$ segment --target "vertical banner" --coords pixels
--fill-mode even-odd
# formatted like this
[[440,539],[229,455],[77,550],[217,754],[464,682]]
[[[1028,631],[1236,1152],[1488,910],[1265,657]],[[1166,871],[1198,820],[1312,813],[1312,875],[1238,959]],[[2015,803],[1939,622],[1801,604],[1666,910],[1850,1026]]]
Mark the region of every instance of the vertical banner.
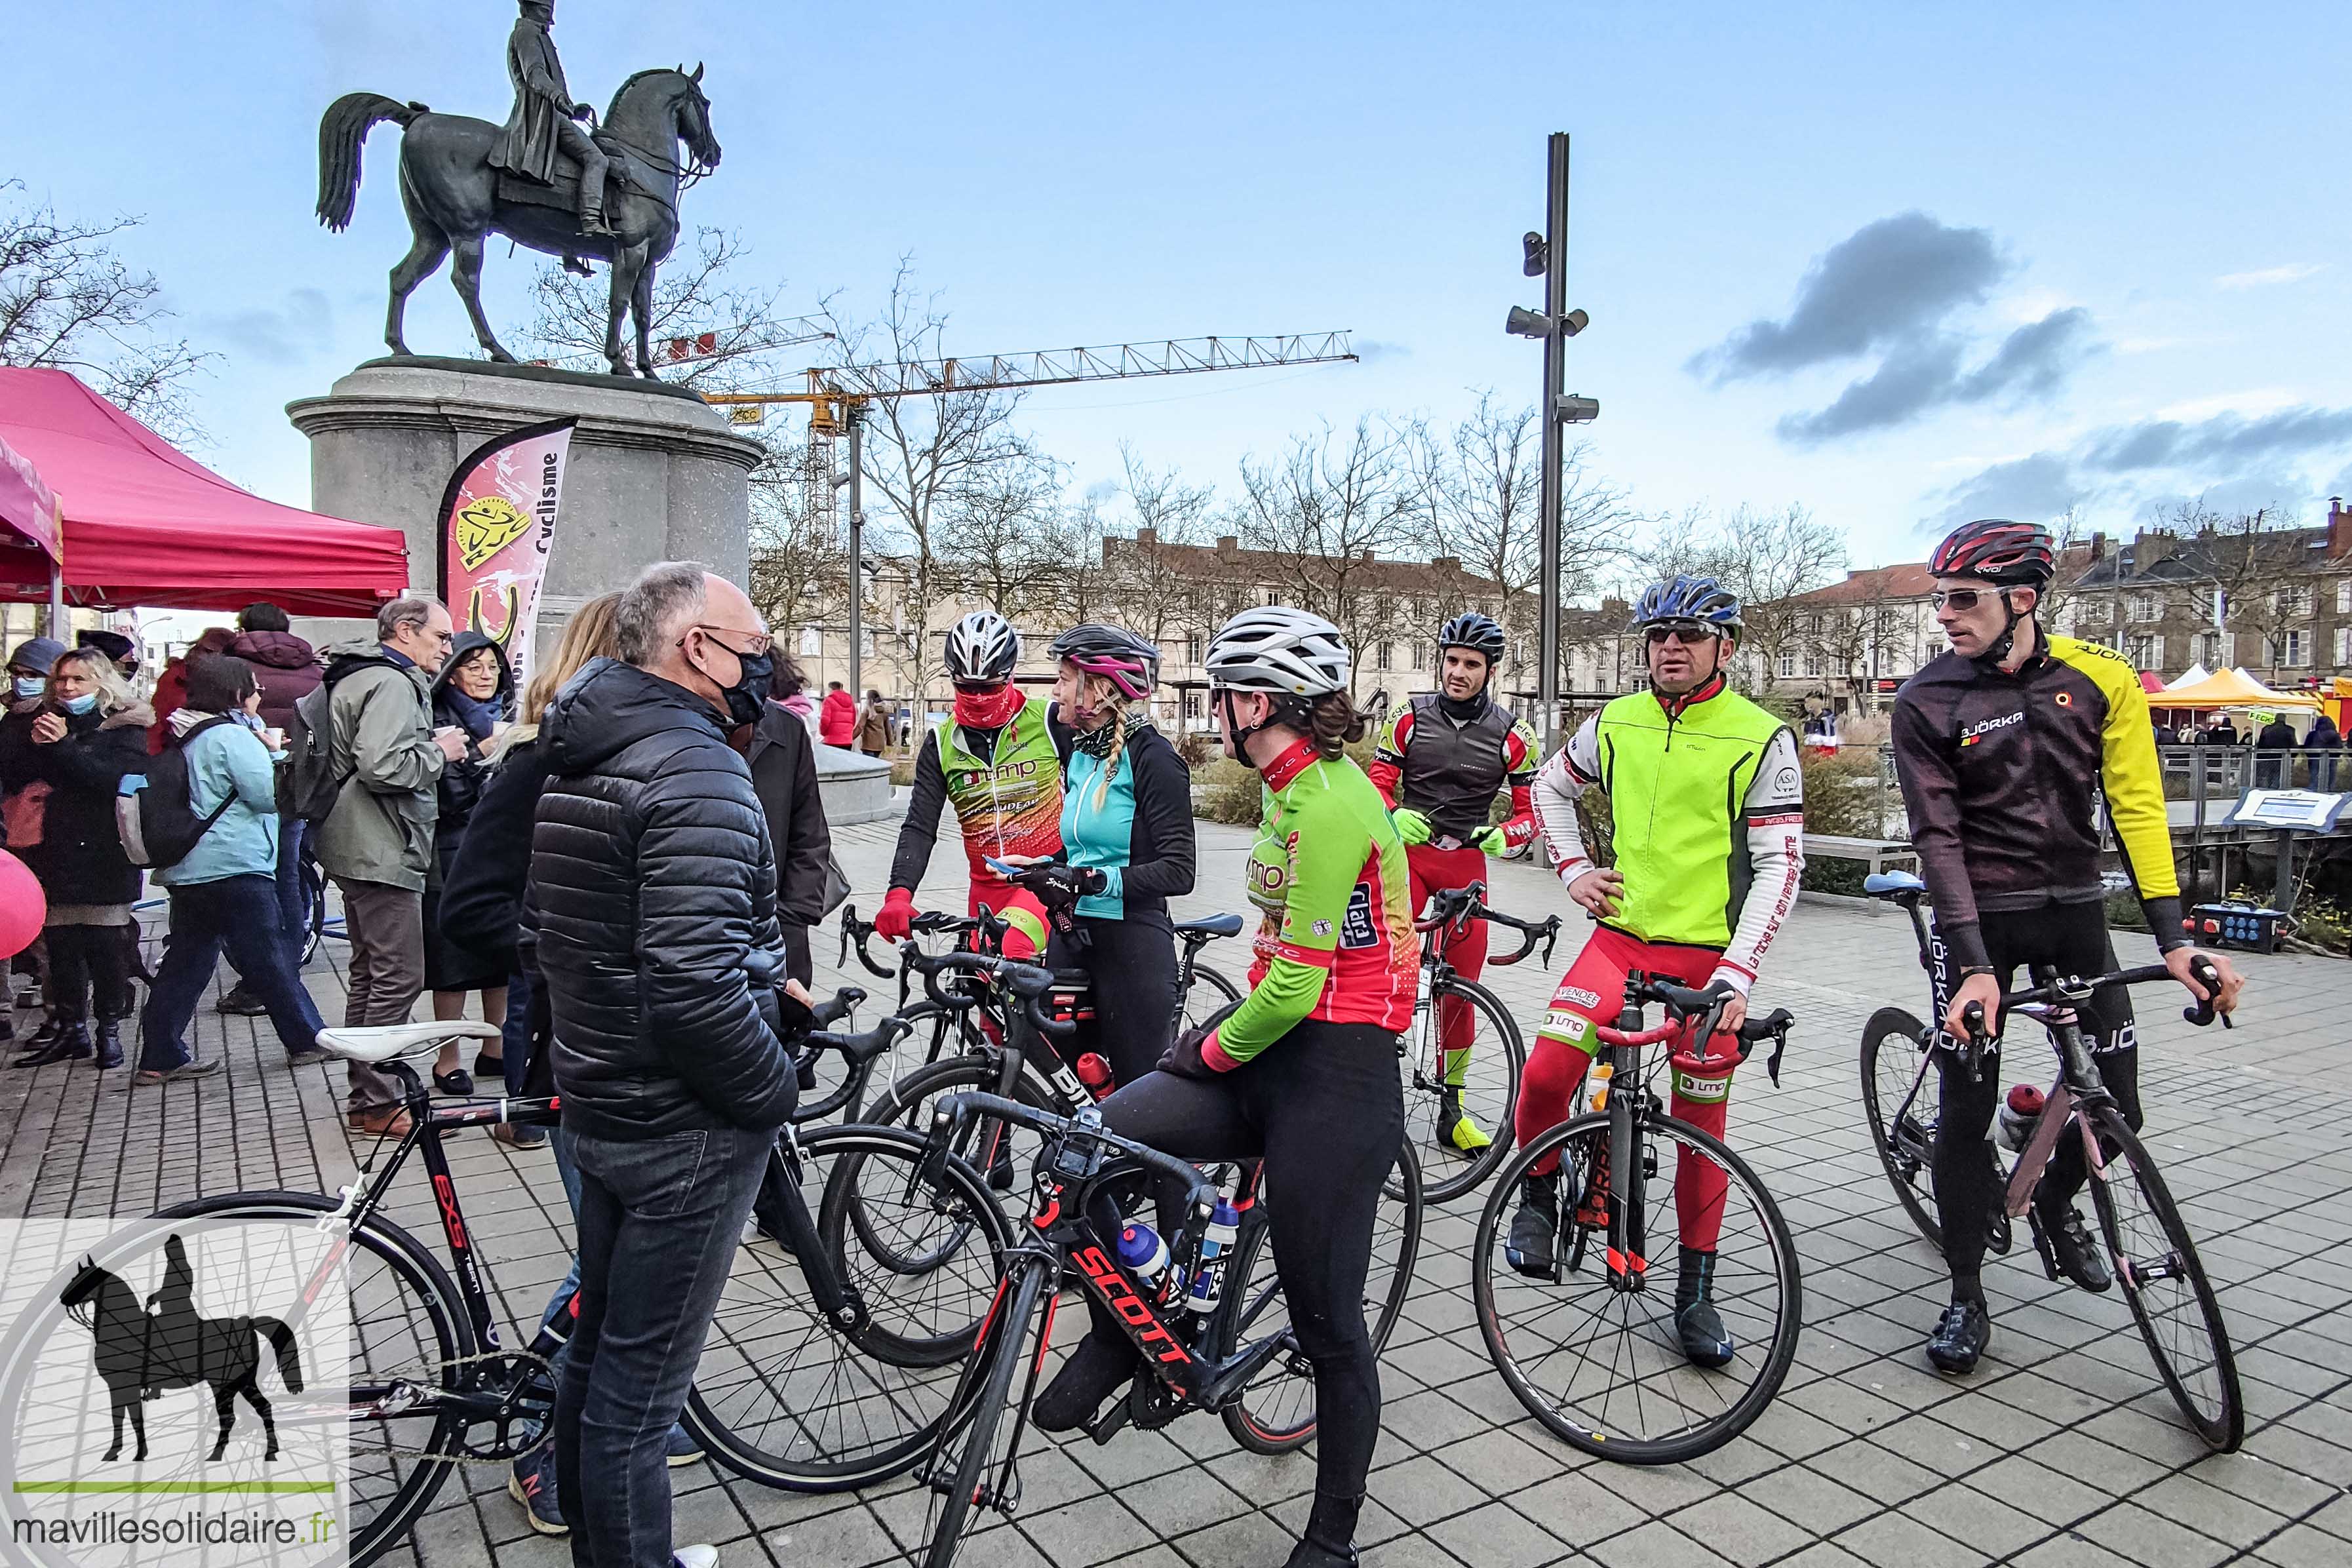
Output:
[[508,432],[485,444],[457,466],[440,510],[438,576],[441,592],[457,629],[479,631],[501,645],[519,692],[528,677],[538,598],[559,516],[574,418],[563,418]]

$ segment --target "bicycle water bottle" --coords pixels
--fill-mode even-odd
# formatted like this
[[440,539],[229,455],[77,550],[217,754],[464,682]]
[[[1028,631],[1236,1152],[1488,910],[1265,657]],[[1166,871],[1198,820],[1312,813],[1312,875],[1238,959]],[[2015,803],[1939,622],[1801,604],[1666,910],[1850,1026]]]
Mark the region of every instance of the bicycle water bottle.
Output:
[[1145,1287],[1154,1286],[1166,1271],[1170,1262],[1170,1251],[1164,1241],[1151,1226],[1136,1220],[1122,1227],[1118,1247],[1120,1263]]
[[1590,1091],[1587,1110],[1596,1112],[1605,1110],[1611,1081],[1613,1077],[1613,1067],[1606,1062],[1597,1062],[1589,1069],[1588,1078]]
[[1230,1179],[1219,1195],[1202,1238],[1199,1268],[1186,1300],[1191,1310],[1202,1314],[1213,1311],[1222,1300],[1222,1283],[1226,1260],[1237,1242],[1239,1214],[1231,1202],[1234,1189]]
[[1080,1056],[1076,1066],[1076,1078],[1095,1101],[1098,1102],[1108,1098],[1117,1088],[1111,1068],[1105,1058],[1097,1053],[1087,1052]]
[[2011,1089],[1997,1113],[1995,1133],[1996,1141],[2002,1148],[2014,1153],[2022,1152],[2032,1138],[2045,1101],[2042,1090],[2031,1084],[2018,1084]]

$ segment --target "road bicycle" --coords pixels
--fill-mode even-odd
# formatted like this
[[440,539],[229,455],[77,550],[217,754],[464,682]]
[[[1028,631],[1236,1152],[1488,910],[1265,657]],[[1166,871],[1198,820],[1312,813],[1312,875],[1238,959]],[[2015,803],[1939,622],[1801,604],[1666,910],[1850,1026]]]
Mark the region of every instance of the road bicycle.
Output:
[[[1988,1136],[1983,1148],[2002,1201],[1989,1225],[1989,1250],[2006,1254],[2021,1216],[2049,1279],[2064,1279],[2032,1200],[2059,1141],[2071,1133],[2082,1140],[2097,1228],[2116,1281],[2167,1390],[2202,1440],[2218,1451],[2233,1452],[2244,1439],[2245,1415],[2234,1356],[2216,1297],[2167,1184],[2100,1078],[2078,1014],[2099,990],[2174,980],[2159,963],[2084,979],[2031,965],[2032,986],[2002,996],[2000,1017],[2025,1016],[2043,1026],[2061,1069],[2012,1167],[2005,1167],[1999,1146]],[[1981,1076],[1985,1053],[1995,1038],[1973,1008],[1970,1039],[1958,1043],[1898,1006],[1874,1013],[1863,1034],[1861,1066],[1864,1108],[1875,1149],[1899,1200],[1925,1238],[1940,1251],[1943,1239],[1932,1187],[1942,1079],[1934,1060],[1938,1048],[1963,1050],[1972,1080]],[[1866,879],[1865,892],[1904,909],[1912,921],[1923,966],[1933,973],[1941,953],[1926,912],[1927,884],[1909,873],[1889,872]],[[2209,1026],[2217,1016],[2210,1001],[2183,1009],[2188,1022]],[[2210,990],[2219,986],[2210,963],[2198,973]]]
[[[1063,1288],[1072,1283],[1101,1299],[1134,1342],[1142,1360],[1129,1388],[1087,1428],[1098,1444],[1128,1426],[1156,1430],[1195,1410],[1219,1413],[1234,1438],[1257,1453],[1290,1452],[1314,1436],[1314,1418],[1271,1425],[1251,1396],[1272,1377],[1312,1378],[1287,1320],[1271,1258],[1267,1204],[1280,1199],[1257,1191],[1258,1163],[1202,1169],[1107,1131],[1092,1105],[1066,1117],[983,1092],[959,1092],[937,1102],[929,1144],[932,1158],[945,1160],[977,1123],[1024,1128],[1041,1140],[1034,1178],[1036,1205],[1007,1265],[961,1382],[973,1399],[969,1422],[946,1430],[917,1478],[929,1489],[927,1568],[947,1568],[990,1513],[1010,1518],[1021,1500],[1020,1450],[1050,1346]],[[1138,1277],[1119,1264],[1116,1237],[1104,1237],[1089,1215],[1096,1194],[1181,1190],[1183,1222],[1169,1241],[1169,1267],[1154,1280]],[[1184,1295],[1203,1264],[1203,1242],[1221,1185],[1230,1172],[1241,1214],[1232,1248],[1223,1258],[1222,1296],[1207,1313],[1189,1310]],[[1377,1351],[1392,1329],[1419,1241],[1415,1225],[1390,1300],[1367,1321]]]
[[[883,1479],[919,1462],[957,1410],[949,1401],[1013,1237],[993,1198],[961,1163],[923,1167],[920,1138],[871,1126],[793,1127],[781,1136],[768,1187],[783,1242],[751,1241],[737,1255],[683,1418],[712,1459],[767,1485],[804,1491],[843,1490]],[[254,1266],[295,1286],[281,1317],[293,1323],[340,1277],[351,1310],[347,1389],[278,1395],[278,1425],[348,1424],[344,1522],[353,1564],[372,1562],[411,1528],[457,1463],[507,1464],[537,1447],[552,1415],[552,1359],[569,1336],[572,1312],[558,1310],[522,1350],[506,1348],[443,1142],[457,1130],[503,1121],[547,1126],[560,1120],[558,1098],[436,1100],[404,1058],[429,1058],[450,1038],[496,1038],[495,1026],[463,1020],[320,1032],[320,1044],[338,1055],[375,1065],[397,1083],[411,1125],[337,1197],[292,1192],[238,1192],[173,1206],[159,1219],[240,1223]],[[836,1052],[851,1063],[844,1086],[800,1108],[803,1124],[838,1112],[862,1092],[872,1064],[905,1030],[899,1020],[861,1034],[811,1033],[800,1060]],[[29,1315],[0,1361],[0,1417],[24,1418],[45,1344],[69,1328],[62,1310]],[[396,1177],[413,1153],[423,1161],[449,1267],[389,1214]],[[324,1226],[340,1237],[322,1260],[306,1242]],[[910,1255],[930,1264],[911,1276],[898,1266]],[[93,1261],[113,1268],[115,1253],[99,1247]]]
[[[1488,963],[1505,966],[1519,963],[1541,945],[1547,968],[1562,922],[1556,915],[1536,923],[1521,921],[1485,905],[1486,883],[1475,880],[1465,887],[1434,892],[1415,926],[1423,934],[1423,977],[1412,1025],[1399,1037],[1398,1050],[1404,1085],[1408,1137],[1421,1155],[1426,1202],[1442,1205],[1475,1190],[1510,1155],[1512,1117],[1525,1060],[1524,1038],[1508,1011],[1490,991],[1456,973],[1444,950],[1475,921],[1484,921],[1523,933],[1517,952],[1489,955]],[[1468,1118],[1490,1141],[1465,1151],[1447,1132],[1456,1114]],[[1444,1026],[1450,1016],[1466,1016],[1468,1045],[1450,1052],[1444,1045]]]
[[[1552,1433],[1588,1454],[1633,1464],[1686,1461],[1717,1448],[1748,1427],[1773,1399],[1792,1362],[1801,1329],[1801,1290],[1796,1247],[1774,1199],[1747,1163],[1717,1139],[1667,1113],[1653,1082],[1669,1055],[1643,1058],[1651,1045],[1680,1046],[1671,1060],[1717,1059],[1717,1018],[1728,995],[1719,989],[1693,990],[1637,972],[1628,977],[1618,1024],[1596,1029],[1612,1070],[1601,1109],[1567,1120],[1520,1149],[1488,1195],[1472,1253],[1474,1300],[1489,1356],[1520,1404]],[[1677,1336],[1672,1288],[1654,1279],[1659,1263],[1678,1258],[1684,1226],[1717,1221],[1711,1298],[1736,1348],[1726,1365],[1703,1369],[1687,1361]],[[1553,1268],[1538,1277],[1517,1270],[1505,1256],[1507,1230],[1525,1177],[1557,1156],[1560,1203]],[[1773,1080],[1791,1016],[1781,1009],[1744,1023],[1737,1036],[1739,1058],[1771,1038]],[[1662,1005],[1664,1022],[1645,1028],[1643,1007]]]

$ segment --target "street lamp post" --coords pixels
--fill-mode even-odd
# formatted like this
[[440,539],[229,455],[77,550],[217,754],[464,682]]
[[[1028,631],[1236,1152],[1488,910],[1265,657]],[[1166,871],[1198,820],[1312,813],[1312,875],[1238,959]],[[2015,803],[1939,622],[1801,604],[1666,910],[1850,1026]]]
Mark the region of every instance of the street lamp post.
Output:
[[1541,313],[1513,307],[1506,329],[1516,335],[1542,339],[1544,346],[1538,517],[1539,542],[1538,731],[1546,754],[1556,747],[1558,724],[1560,597],[1565,429],[1567,424],[1587,422],[1599,416],[1598,400],[1565,395],[1565,342],[1589,324],[1584,311],[1568,310],[1566,296],[1567,241],[1570,137],[1562,132],[1549,137],[1546,229],[1523,237],[1524,273],[1546,280]]

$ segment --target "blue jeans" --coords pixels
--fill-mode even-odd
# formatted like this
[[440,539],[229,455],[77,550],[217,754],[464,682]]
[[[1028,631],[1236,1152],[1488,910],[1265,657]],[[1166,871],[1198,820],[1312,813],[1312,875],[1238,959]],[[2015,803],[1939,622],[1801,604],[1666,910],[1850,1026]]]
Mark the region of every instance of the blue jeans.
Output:
[[224,948],[246,985],[264,1003],[281,1044],[289,1053],[313,1047],[322,1022],[313,1002],[296,976],[292,956],[281,939],[275,885],[268,875],[257,872],[170,889],[170,928],[165,949],[142,1013],[142,1070],[170,1070],[193,1059],[184,1034]]
[[279,816],[278,851],[275,879],[282,937],[289,952],[299,959],[308,930],[309,904],[303,895],[300,850],[307,825],[299,817]]
[[580,1318],[559,1381],[554,1423],[559,1492],[571,1522],[574,1568],[667,1568],[671,1559],[671,1489],[665,1452],[666,1436],[681,1411],[774,1140],[774,1132],[721,1127],[643,1140],[610,1140],[575,1133],[569,1140],[579,1176]]

